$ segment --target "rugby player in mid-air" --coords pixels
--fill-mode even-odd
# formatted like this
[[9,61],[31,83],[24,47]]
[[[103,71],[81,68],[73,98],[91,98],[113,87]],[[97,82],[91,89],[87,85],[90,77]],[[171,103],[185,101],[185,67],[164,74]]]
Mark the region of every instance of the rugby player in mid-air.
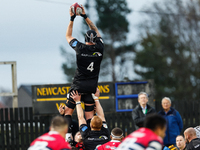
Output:
[[90,119],[93,117],[94,113],[94,100],[91,94],[96,92],[98,82],[98,78],[100,69],[100,65],[103,57],[104,47],[103,41],[97,28],[87,16],[85,12],[84,8],[81,4],[82,9],[82,13],[81,15],[85,20],[87,24],[91,30],[87,31],[85,37],[85,44],[78,41],[76,38],[72,37],[72,33],[74,20],[76,16],[77,15],[72,12],[72,9],[70,9],[70,14],[71,18],[67,29],[66,36],[67,41],[71,47],[75,50],[76,54],[76,59],[77,67],[73,81],[70,89],[68,94],[67,95],[67,99],[68,99],[66,103],[64,114],[70,125],[71,123],[71,116],[73,112],[76,105],[75,101],[70,97],[70,93],[73,91],[78,91],[79,94],[81,94],[81,101],[83,101],[85,105],[85,114],[86,120]]

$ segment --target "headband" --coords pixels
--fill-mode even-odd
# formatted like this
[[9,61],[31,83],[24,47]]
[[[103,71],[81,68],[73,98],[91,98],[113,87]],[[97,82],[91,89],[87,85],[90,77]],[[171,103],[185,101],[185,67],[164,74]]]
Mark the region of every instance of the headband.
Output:
[[123,136],[123,132],[120,136],[116,136],[111,133],[111,136],[114,138],[122,138]]

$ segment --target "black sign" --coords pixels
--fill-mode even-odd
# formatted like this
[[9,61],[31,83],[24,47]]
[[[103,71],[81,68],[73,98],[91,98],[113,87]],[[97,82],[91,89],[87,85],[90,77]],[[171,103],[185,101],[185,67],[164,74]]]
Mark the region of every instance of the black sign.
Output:
[[[67,99],[67,93],[68,93],[70,88],[70,84],[55,84],[51,85],[33,85],[32,88],[32,94],[33,104],[34,114],[38,115],[39,114],[54,114],[58,113],[58,111],[60,104],[65,104]],[[115,107],[114,108],[115,103],[114,98],[114,83],[108,82],[104,82],[106,83],[99,83],[98,87],[101,93],[99,99],[104,109],[104,111],[114,111]]]

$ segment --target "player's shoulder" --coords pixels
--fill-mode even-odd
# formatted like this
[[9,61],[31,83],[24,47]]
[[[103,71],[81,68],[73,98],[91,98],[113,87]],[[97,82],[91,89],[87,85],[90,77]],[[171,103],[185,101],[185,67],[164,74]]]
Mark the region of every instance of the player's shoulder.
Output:
[[108,127],[106,121],[104,121],[103,120],[102,127],[107,129]]
[[102,37],[97,37],[96,41],[98,41],[102,43],[103,45],[104,43]]
[[84,135],[90,131],[90,128],[86,125],[88,124],[81,124],[79,128],[79,130],[82,136],[86,136]]
[[112,146],[118,147],[119,144],[121,144],[121,142],[117,140],[112,140],[108,142],[105,144]]
[[57,135],[53,136],[56,137],[56,141],[54,141],[50,142],[48,146],[53,149],[55,148],[59,148],[61,150],[66,150],[71,149],[71,147],[69,143],[65,141],[65,140],[63,137],[59,136],[55,136]]
[[63,144],[59,146],[61,146],[60,149],[61,150],[71,150],[71,145],[67,142],[66,141],[62,143]]
[[69,43],[69,45],[73,48],[77,47],[79,45],[83,45],[83,43],[82,43],[78,40],[76,38],[72,39]]
[[128,138],[135,138],[137,143],[139,143],[145,146],[145,147],[149,145],[148,144],[152,141],[156,141],[161,144],[162,144],[162,139],[151,130],[147,128],[141,128],[137,130],[129,135]]
[[149,141],[157,141],[161,143],[162,143],[162,138],[156,134],[151,130],[147,128],[141,128],[140,132],[142,129],[144,134],[145,132],[145,135],[149,135],[147,136],[144,137]]

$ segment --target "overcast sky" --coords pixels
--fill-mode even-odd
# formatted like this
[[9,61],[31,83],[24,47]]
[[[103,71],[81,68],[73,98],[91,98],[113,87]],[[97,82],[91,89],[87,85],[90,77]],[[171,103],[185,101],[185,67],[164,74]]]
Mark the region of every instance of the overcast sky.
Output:
[[[65,61],[61,55],[59,48],[61,45],[70,50],[70,48],[65,38],[66,29],[69,22],[69,9],[70,5],[76,2],[84,5],[86,0],[50,0],[52,1],[44,0],[0,0],[0,61],[17,61],[17,81],[18,89],[23,84],[29,84],[33,85],[38,84],[61,84],[66,83],[65,77],[61,67],[62,63]],[[11,90],[11,65],[0,65],[0,88]],[[138,13],[133,11],[128,17],[130,24],[130,33],[128,37],[129,42],[137,37],[136,24],[142,20],[143,13]],[[139,10],[146,4],[150,5],[154,0],[127,0],[129,8],[135,10]],[[79,39],[83,39],[82,35],[80,34],[82,26],[81,25],[82,17],[76,17],[74,25],[73,36]],[[94,19],[96,16],[90,16]]]

